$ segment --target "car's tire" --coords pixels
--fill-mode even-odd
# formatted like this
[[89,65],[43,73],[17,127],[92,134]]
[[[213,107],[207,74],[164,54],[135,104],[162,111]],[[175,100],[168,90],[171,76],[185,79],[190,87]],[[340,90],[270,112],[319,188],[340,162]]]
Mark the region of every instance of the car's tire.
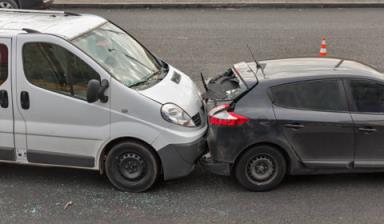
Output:
[[19,7],[15,0],[0,0],[0,8],[16,9],[20,8]]
[[119,190],[129,192],[144,192],[153,186],[158,178],[160,171],[160,165],[151,149],[144,145],[136,142],[123,142],[114,146],[107,155],[105,166],[106,175],[112,184]]
[[237,180],[242,186],[251,191],[268,191],[274,188],[280,184],[284,178],[286,174],[287,168],[287,163],[284,157],[279,150],[273,147],[265,145],[266,146],[258,146],[251,148],[242,154],[236,163],[234,169],[234,174]]

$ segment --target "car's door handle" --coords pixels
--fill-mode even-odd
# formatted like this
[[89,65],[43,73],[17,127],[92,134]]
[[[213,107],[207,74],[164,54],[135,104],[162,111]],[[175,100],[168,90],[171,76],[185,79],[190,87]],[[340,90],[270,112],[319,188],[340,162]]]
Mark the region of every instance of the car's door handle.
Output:
[[3,108],[8,108],[9,103],[8,98],[8,94],[6,90],[0,90],[0,106]]
[[290,123],[283,125],[287,128],[295,129],[299,129],[304,128],[304,125],[303,125],[299,123]]
[[357,129],[361,132],[370,133],[378,131],[377,130],[373,128],[367,127],[363,127],[365,128],[359,128]]
[[25,91],[22,91],[20,97],[21,107],[26,110],[30,108],[30,104],[29,93]]

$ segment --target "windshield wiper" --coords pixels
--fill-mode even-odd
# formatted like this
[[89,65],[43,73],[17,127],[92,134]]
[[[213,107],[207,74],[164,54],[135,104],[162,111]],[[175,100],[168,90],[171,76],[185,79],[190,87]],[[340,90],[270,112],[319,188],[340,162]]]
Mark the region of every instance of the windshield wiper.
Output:
[[[148,83],[148,81],[152,80],[157,81],[159,81],[163,79],[165,77],[160,75],[168,73],[166,72],[166,68],[161,68],[163,69],[154,72],[150,75],[146,77],[146,78],[131,85],[128,87],[133,87],[142,85]],[[152,78],[154,77],[157,76],[157,78],[155,79]]]
[[129,85],[130,88],[133,87],[139,86],[145,84],[149,81],[150,78],[148,78],[143,80],[142,80],[135,83],[131,85]]

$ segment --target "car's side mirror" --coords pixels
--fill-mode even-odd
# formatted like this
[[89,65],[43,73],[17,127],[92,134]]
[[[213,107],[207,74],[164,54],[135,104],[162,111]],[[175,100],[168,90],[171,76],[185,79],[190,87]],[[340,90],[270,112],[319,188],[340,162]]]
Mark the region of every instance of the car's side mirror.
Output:
[[89,103],[93,103],[100,99],[101,102],[106,103],[108,100],[108,96],[104,96],[106,95],[104,94],[106,90],[109,86],[109,84],[108,80],[103,80],[102,79],[101,84],[99,80],[93,79],[88,82],[87,93],[87,100]]

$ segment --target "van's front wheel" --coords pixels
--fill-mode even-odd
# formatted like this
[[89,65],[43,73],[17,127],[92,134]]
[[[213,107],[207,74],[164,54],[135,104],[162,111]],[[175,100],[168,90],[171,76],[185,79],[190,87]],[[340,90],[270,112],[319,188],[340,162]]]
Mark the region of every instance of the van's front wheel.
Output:
[[141,144],[134,142],[124,142],[114,146],[108,154],[106,159],[105,168],[106,173],[109,180],[116,188],[122,191],[135,192],[142,192],[148,190],[156,181],[159,174],[160,167],[156,159],[151,150]]

